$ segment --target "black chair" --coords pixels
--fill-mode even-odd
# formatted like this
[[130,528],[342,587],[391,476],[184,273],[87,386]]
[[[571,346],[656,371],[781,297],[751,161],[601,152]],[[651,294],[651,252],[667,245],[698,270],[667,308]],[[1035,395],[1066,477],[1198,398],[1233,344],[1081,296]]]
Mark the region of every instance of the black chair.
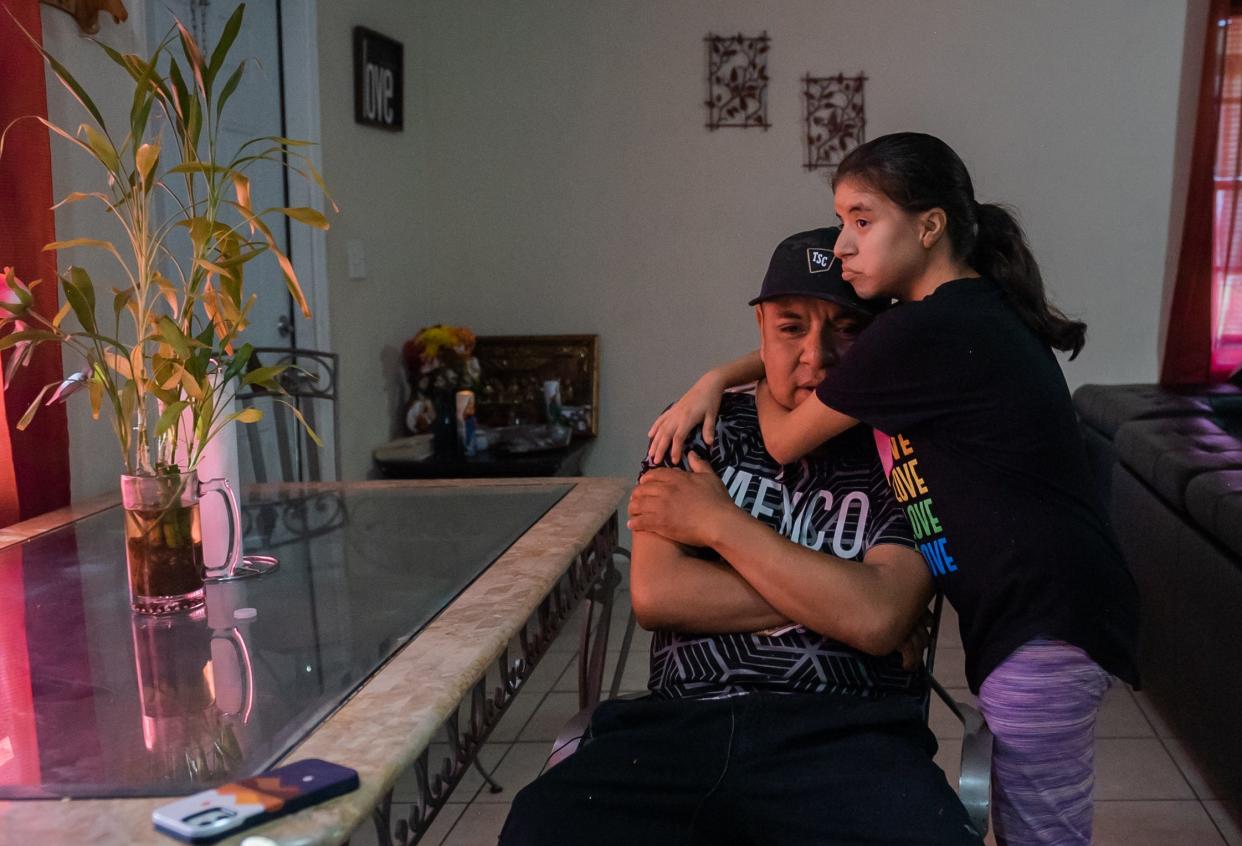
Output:
[[[265,414],[261,422],[244,426],[248,449],[249,475],[243,459],[243,477],[255,482],[315,482],[341,479],[340,436],[338,401],[338,355],[329,352],[275,347],[258,347],[253,350],[248,369],[285,364],[292,365],[277,377],[284,394],[249,386],[236,395],[243,408],[257,408]],[[309,435],[307,428],[316,432],[330,447],[320,448]],[[331,467],[325,466],[325,452],[331,456]]]

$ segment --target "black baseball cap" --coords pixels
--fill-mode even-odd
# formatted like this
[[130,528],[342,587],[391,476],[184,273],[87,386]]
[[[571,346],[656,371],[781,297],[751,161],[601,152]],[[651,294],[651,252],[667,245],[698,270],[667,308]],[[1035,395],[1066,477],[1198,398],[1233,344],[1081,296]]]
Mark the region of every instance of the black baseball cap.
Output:
[[860,298],[842,277],[841,264],[832,251],[840,231],[837,226],[801,232],[786,238],[776,248],[771,259],[758,296],[748,303],[753,306],[770,299],[789,296],[806,296],[830,301],[873,316],[886,309],[891,301],[886,298],[867,300]]

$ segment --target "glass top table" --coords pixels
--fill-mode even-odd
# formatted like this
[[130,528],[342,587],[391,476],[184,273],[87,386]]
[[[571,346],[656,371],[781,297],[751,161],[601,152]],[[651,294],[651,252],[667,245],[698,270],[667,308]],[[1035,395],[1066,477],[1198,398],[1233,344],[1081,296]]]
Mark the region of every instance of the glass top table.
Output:
[[251,495],[243,504],[247,552],[272,553],[280,558],[279,570],[263,577],[208,584],[206,606],[188,614],[152,618],[129,610],[120,511],[114,507],[0,550],[0,799],[164,796],[183,794],[262,771],[310,733],[573,488],[573,484],[510,486],[499,484],[458,487],[331,487],[290,494]]

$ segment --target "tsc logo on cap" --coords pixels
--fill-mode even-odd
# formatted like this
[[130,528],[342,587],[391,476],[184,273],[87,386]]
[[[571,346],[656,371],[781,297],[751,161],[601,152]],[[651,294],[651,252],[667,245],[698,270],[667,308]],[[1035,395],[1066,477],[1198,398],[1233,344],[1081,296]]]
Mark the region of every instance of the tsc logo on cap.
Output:
[[835,260],[835,256],[831,249],[815,248],[807,248],[807,254],[808,268],[810,273],[815,273],[826,272],[831,269],[832,265]]

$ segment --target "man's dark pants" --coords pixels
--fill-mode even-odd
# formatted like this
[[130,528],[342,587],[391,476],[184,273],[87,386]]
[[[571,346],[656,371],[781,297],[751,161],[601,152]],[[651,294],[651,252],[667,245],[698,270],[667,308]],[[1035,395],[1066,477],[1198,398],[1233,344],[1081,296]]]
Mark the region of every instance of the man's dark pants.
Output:
[[518,793],[499,840],[502,846],[684,844],[980,844],[957,797],[932,760],[937,743],[923,721],[921,699],[904,696],[872,701],[828,695],[753,693],[717,700],[663,700],[651,698],[601,703],[593,716],[589,740],[573,755]]

